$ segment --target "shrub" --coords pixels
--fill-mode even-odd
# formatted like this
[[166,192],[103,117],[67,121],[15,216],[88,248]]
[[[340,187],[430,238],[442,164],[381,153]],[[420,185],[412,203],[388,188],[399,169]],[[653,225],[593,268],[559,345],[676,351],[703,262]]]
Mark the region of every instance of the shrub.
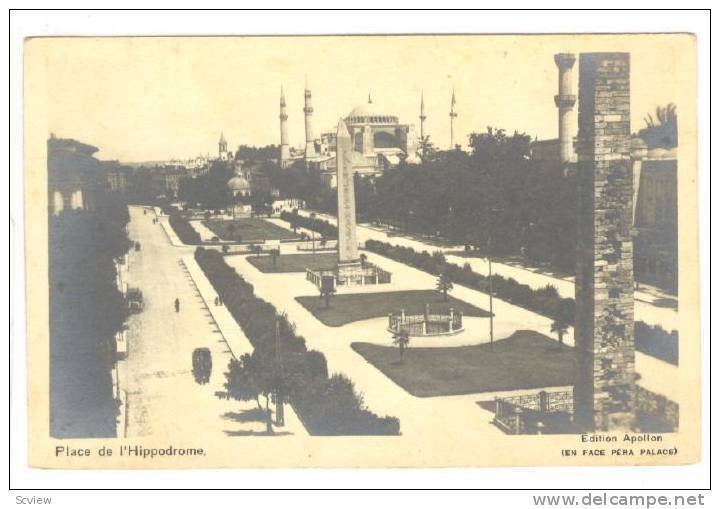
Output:
[[315,231],[321,234],[326,239],[337,239],[337,228],[328,222],[317,218],[313,219],[305,216],[299,215],[296,211],[291,212],[283,211],[280,215],[280,219],[289,222],[291,225]]
[[635,345],[637,350],[641,352],[673,364],[678,366],[678,331],[674,330],[669,333],[659,326],[650,327],[647,323],[641,322],[635,322],[634,330],[635,334]]
[[177,212],[170,210],[169,219],[169,223],[181,241],[186,244],[191,245],[197,245],[202,243],[200,236],[185,218],[184,218]]

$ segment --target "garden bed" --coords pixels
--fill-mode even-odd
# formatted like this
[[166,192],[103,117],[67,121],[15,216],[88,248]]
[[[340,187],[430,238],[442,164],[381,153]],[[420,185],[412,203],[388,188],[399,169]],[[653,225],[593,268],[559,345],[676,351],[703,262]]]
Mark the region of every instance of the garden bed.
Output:
[[422,397],[455,395],[567,386],[573,385],[575,381],[575,353],[573,349],[534,331],[518,331],[510,337],[496,341],[493,345],[487,344],[471,346],[443,348],[414,348],[411,339],[401,361],[398,348],[366,343],[352,343],[352,348],[385,375],[412,395]]

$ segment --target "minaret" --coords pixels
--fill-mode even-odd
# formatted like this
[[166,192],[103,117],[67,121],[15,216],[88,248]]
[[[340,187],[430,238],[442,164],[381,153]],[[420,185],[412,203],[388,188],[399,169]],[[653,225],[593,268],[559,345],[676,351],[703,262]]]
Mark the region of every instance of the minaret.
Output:
[[284,169],[289,164],[290,154],[288,142],[287,125],[288,116],[286,112],[286,102],[283,88],[281,85],[280,106],[280,112],[279,116],[280,122],[280,166]]
[[227,160],[227,143],[224,137],[224,135],[221,131],[221,134],[220,139],[218,143],[219,149],[219,156],[220,160]]
[[306,81],[304,96],[304,105],[305,123],[306,145],[306,150],[305,154],[306,158],[315,156],[314,136],[312,124],[313,107],[312,106],[312,94]]
[[565,53],[554,55],[555,62],[558,68],[558,95],[554,96],[555,103],[559,112],[559,134],[560,160],[562,164],[566,164],[574,160],[573,136],[570,130],[570,124],[574,107],[576,101],[576,97],[572,92],[571,71],[576,59],[575,54]]
[[453,88],[450,111],[449,115],[450,117],[450,148],[452,151],[455,147],[454,132],[454,121],[457,116],[457,112],[455,110],[456,101],[454,88]]
[[420,113],[419,120],[420,118],[420,136],[421,142],[424,142],[425,136],[424,124],[427,117],[426,118],[424,103],[424,92],[425,91],[421,92]]

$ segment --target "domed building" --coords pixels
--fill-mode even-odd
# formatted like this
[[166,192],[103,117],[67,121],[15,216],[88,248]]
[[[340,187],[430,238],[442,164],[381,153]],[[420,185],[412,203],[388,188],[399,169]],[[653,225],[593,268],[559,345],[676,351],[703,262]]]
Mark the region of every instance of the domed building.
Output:
[[228,189],[231,193],[234,198],[245,198],[250,197],[251,193],[251,188],[250,184],[244,176],[240,175],[236,175],[228,181],[227,184]]
[[362,167],[382,169],[388,166],[396,166],[403,158],[410,162],[416,162],[418,145],[413,125],[401,124],[398,117],[389,111],[377,106],[369,95],[367,103],[355,107],[344,119],[353,140],[353,149],[366,159],[360,162]]
[[239,172],[227,182],[228,191],[231,195],[231,204],[233,217],[250,217],[252,209],[250,202],[251,195],[252,195],[250,182]]
[[[353,108],[344,119],[353,140],[353,171],[362,175],[379,175],[387,168],[397,166],[402,160],[412,163],[420,162],[418,153],[419,147],[419,140],[413,125],[401,123],[399,117],[391,111],[377,105],[368,95],[368,101]],[[335,167],[336,135],[335,131],[323,132],[318,139],[313,135],[313,110],[310,91],[306,87],[305,96],[305,106],[306,148],[304,154],[305,161],[308,167],[321,171],[323,179],[328,186],[335,187]],[[285,100],[281,96],[281,145],[286,144],[286,128],[287,116],[285,112]],[[290,161],[281,160],[281,166],[288,166]],[[286,149],[284,158],[291,157]]]

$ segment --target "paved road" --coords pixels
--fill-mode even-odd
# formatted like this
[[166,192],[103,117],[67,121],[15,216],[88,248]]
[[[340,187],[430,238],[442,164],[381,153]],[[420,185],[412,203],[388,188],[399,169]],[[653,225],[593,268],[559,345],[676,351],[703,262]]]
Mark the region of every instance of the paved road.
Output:
[[[153,224],[154,214],[144,215],[140,207],[130,207],[129,237],[142,243],[142,251],[133,253],[128,277],[130,285],[142,288],[146,305],[143,312],[130,318],[129,351],[128,359],[120,363],[120,387],[127,392],[127,420],[126,437],[157,436],[172,437],[174,441],[198,442],[199,437],[244,435],[263,432],[266,426],[260,422],[238,422],[238,414],[256,408],[255,404],[224,400],[215,396],[215,391],[223,391],[224,372],[232,355],[195,285],[181,261],[181,256],[192,254],[193,248],[172,246],[161,224]],[[199,347],[210,348],[214,368],[209,383],[201,385],[195,382],[192,372],[192,352]],[[180,312],[176,314],[173,303],[176,296],[181,301]]]

